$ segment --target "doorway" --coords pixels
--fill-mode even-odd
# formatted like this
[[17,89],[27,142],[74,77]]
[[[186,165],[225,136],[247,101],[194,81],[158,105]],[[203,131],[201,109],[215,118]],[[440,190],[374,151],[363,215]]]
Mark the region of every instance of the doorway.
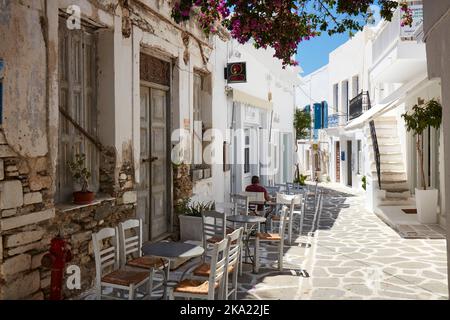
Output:
[[340,183],[340,143],[338,140],[335,145],[335,158],[336,164],[335,166],[336,170],[335,175],[337,184],[338,183]]
[[167,132],[168,96],[168,89],[157,88],[150,86],[142,86],[140,90],[140,161],[140,183],[138,191],[138,204],[137,209],[138,217],[144,220],[144,238],[154,240],[170,231],[170,215],[171,211],[169,207],[168,194],[169,196],[168,187],[170,184],[168,180]]
[[352,141],[347,141],[347,181],[347,185],[351,187],[352,185]]

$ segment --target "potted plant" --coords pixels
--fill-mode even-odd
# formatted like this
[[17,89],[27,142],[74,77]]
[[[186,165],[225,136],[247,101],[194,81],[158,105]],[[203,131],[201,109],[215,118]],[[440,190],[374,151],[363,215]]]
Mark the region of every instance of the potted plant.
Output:
[[361,178],[362,183],[362,187],[366,192],[367,186],[367,178],[368,177],[364,176]]
[[191,198],[181,200],[176,207],[176,212],[178,213],[180,224],[180,241],[187,241],[189,240],[194,241],[202,241],[202,213],[206,211],[211,211],[215,209],[215,202],[195,202],[191,203]]
[[437,129],[440,127],[442,119],[442,106],[437,100],[433,99],[426,103],[416,105],[412,108],[412,112],[408,112],[402,115],[405,121],[407,130],[408,132],[412,132],[416,138],[416,146],[418,154],[419,166],[421,178],[421,189],[417,188],[415,190],[417,212],[419,222],[432,224],[437,222],[438,189],[427,189],[427,185],[425,176],[424,163],[423,136],[423,132],[430,127]]
[[95,197],[95,193],[88,190],[88,182],[91,176],[91,172],[85,167],[86,154],[75,154],[75,160],[67,163],[72,174],[74,181],[81,186],[81,190],[73,193],[74,203],[82,205],[92,203]]

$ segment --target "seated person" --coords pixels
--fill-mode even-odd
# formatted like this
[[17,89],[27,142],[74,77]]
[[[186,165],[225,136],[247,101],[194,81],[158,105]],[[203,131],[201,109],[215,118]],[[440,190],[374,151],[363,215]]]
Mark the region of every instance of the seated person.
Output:
[[[260,185],[260,181],[258,176],[253,176],[252,179],[252,184],[246,187],[246,192],[259,192],[264,193],[264,197],[266,201],[271,201],[272,199],[267,191],[264,187]],[[258,211],[264,211],[264,205],[260,204],[257,208]]]

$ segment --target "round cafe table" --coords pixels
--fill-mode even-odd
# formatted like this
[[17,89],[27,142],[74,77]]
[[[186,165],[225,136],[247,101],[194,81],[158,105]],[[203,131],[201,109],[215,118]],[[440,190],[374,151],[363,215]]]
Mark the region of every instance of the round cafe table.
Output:
[[[261,216],[241,215],[233,215],[227,217],[227,221],[231,221],[229,222],[244,224],[244,231],[246,234],[245,240],[244,241],[247,254],[246,253],[245,258],[247,263],[247,257],[249,257],[252,262],[253,268],[255,267],[255,263],[254,259],[252,259],[250,252],[249,242],[251,234],[253,230],[253,226],[255,226],[256,224],[256,232],[259,233],[260,231],[260,224],[266,222],[266,218]],[[247,230],[247,226],[248,224],[252,225],[249,230]],[[242,268],[240,268],[240,272],[242,272]]]
[[148,242],[142,245],[142,251],[144,255],[157,257],[168,260],[167,266],[164,265],[165,272],[164,283],[164,290],[163,299],[167,298],[167,287],[169,284],[169,282],[177,282],[175,281],[169,281],[170,262],[179,259],[189,259],[201,256],[204,252],[204,248],[200,246],[192,244],[180,242],[160,242],[154,243]]

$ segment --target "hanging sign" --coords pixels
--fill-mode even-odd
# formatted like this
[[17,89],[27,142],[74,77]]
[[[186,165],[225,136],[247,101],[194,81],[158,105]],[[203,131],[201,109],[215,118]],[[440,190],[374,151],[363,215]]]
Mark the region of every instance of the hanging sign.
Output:
[[238,62],[234,63],[229,63],[228,62],[226,71],[227,81],[229,83],[243,83],[247,82],[246,66],[246,62]]

